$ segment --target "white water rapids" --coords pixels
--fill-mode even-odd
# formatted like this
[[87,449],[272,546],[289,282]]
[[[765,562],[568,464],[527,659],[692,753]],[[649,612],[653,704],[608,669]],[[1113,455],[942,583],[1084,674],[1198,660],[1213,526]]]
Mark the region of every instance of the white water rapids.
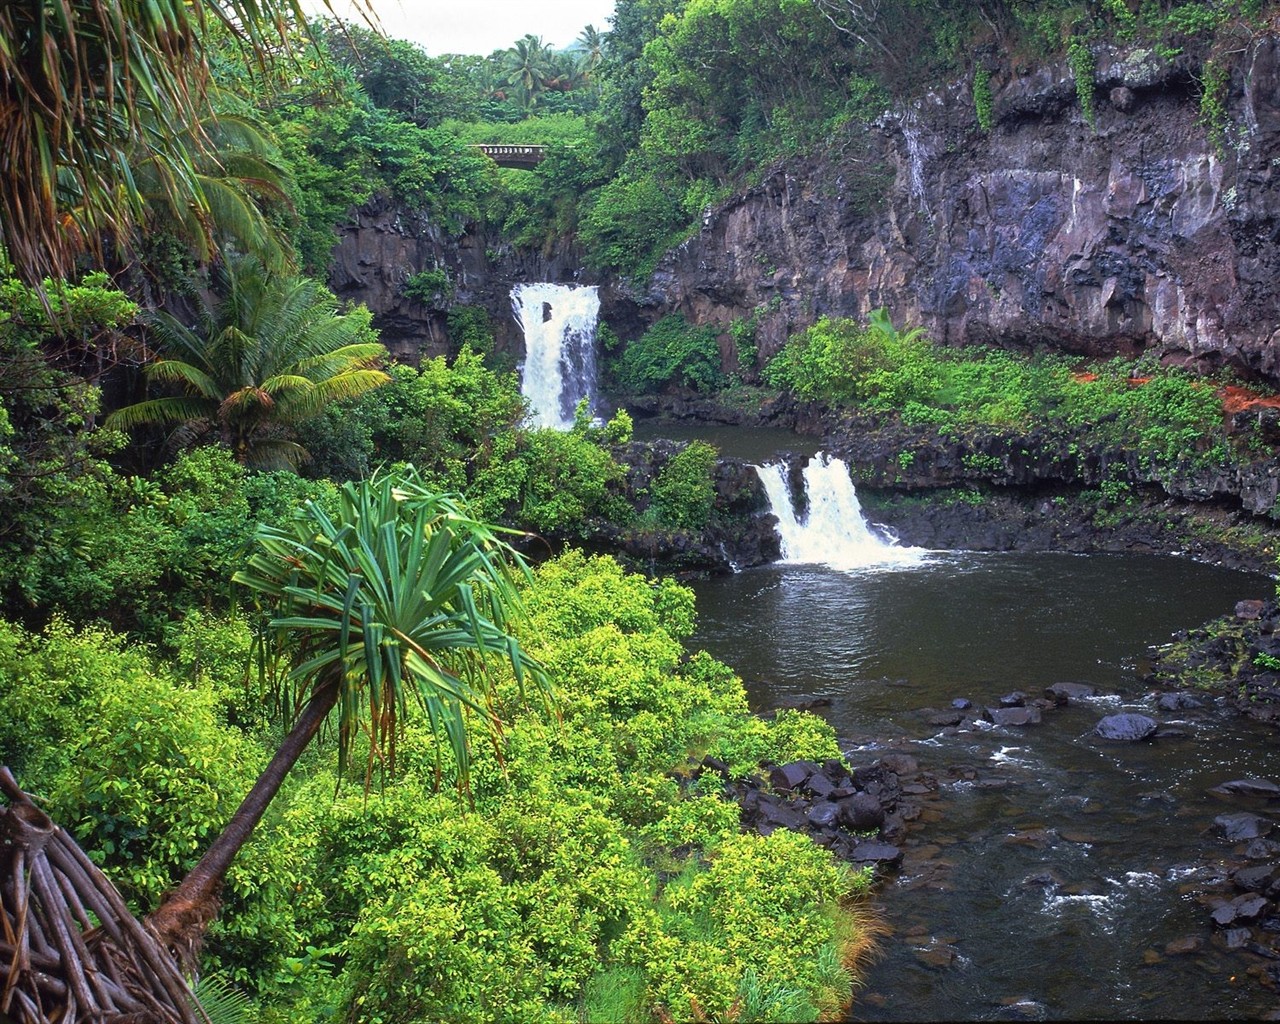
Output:
[[918,564],[928,555],[927,549],[903,546],[872,528],[864,516],[847,466],[842,460],[819,453],[807,463],[802,472],[808,512],[798,517],[793,503],[785,464],[775,463],[755,467],[768,496],[773,514],[777,517],[783,562],[824,564],[837,569],[858,569],[876,566],[901,566]]

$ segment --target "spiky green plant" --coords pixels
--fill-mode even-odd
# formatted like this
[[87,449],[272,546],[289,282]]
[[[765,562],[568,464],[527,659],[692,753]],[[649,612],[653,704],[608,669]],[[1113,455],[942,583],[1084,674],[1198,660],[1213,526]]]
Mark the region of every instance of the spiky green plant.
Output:
[[292,713],[292,727],[269,764],[208,852],[149,920],[153,929],[171,949],[190,949],[217,911],[217,894],[225,874],[293,765],[325,721],[334,715],[340,765],[345,769],[358,734],[369,742],[366,784],[377,760],[394,769],[396,736],[415,707],[458,766],[459,785],[466,785],[472,723],[497,742],[501,727],[495,702],[495,685],[510,672],[522,690],[528,680],[547,693],[544,669],[527,654],[510,629],[524,615],[516,582],[529,573],[519,555],[489,526],[471,517],[457,497],[430,492],[412,466],[401,471],[342,486],[336,516],[310,501],[284,527],[260,526],[253,555],[234,579],[272,610],[270,648],[289,652],[293,668],[283,679],[285,703]]

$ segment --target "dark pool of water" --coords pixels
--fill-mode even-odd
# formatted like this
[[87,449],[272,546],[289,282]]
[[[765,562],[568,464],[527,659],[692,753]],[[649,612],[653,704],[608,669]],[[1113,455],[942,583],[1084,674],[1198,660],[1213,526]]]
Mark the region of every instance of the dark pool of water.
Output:
[[718,427],[706,425],[686,425],[658,419],[637,419],[634,424],[634,436],[636,440],[705,441],[715,446],[723,457],[741,459],[754,464],[764,464],[783,452],[812,455],[819,449],[820,440],[815,437],[798,434],[784,429],[763,427]]
[[[1241,853],[1211,834],[1212,818],[1233,809],[1267,810],[1208,793],[1217,783],[1240,777],[1280,777],[1275,732],[1213,708],[1180,716],[1158,714],[1137,673],[1147,646],[1226,612],[1241,598],[1265,596],[1275,585],[1268,579],[1175,559],[1113,555],[946,555],[915,568],[844,573],[806,566],[778,566],[695,583],[701,624],[694,641],[737,669],[758,709],[801,694],[827,695],[833,704],[824,710],[856,764],[893,750],[909,753],[937,780],[936,793],[919,798],[925,811],[908,836],[904,868],[879,897],[893,932],[854,1009],[855,1020],[1112,1019],[1255,1019],[1277,1007],[1277,997],[1244,971],[1256,959],[1224,950],[1197,898]],[[1065,680],[1093,683],[1109,696],[1047,714],[1040,726],[958,733],[929,725],[929,712],[963,696],[982,706],[1017,688],[1037,697],[1045,685]],[[1186,737],[1134,745],[1105,743],[1091,732],[1098,719],[1123,708],[1179,724]],[[1204,941],[1198,952],[1168,956],[1166,945],[1189,936]]]

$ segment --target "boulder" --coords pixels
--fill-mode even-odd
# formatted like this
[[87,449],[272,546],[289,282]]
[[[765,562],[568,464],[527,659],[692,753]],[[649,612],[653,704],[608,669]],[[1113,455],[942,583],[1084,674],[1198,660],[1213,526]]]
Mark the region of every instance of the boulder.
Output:
[[1100,737],[1108,740],[1134,742],[1148,739],[1154,735],[1159,723],[1145,715],[1130,713],[1123,713],[1105,717],[1096,724],[1094,732]]
[[1268,901],[1261,896],[1246,894],[1219,906],[1213,911],[1211,916],[1215,923],[1222,927],[1254,921],[1263,915],[1269,906]]
[[828,801],[818,801],[811,806],[806,813],[805,817],[811,825],[821,828],[825,828],[834,824],[839,813],[839,807],[835,804]]
[[881,828],[885,819],[885,811],[879,800],[867,793],[858,793],[838,802],[839,812],[838,823],[852,830],[862,832]]
[[1015,706],[987,709],[985,716],[997,726],[1016,727],[1040,724],[1042,719],[1039,708]]
[[1240,600],[1235,606],[1235,615],[1238,620],[1243,621],[1252,621],[1260,618],[1264,607],[1264,601],[1255,599]]
[[811,762],[799,761],[783,765],[776,766],[769,772],[769,780],[775,790],[782,792],[787,792],[796,788],[807,780],[816,766]]
[[879,760],[879,765],[888,771],[900,776],[914,775],[919,769],[918,761],[912,755],[897,753],[890,753],[882,756]]
[[1234,794],[1265,797],[1280,797],[1280,785],[1268,779],[1249,778],[1226,782],[1212,788],[1210,792],[1223,795]]
[[1162,711],[1172,712],[1202,708],[1205,704],[1202,700],[1189,694],[1181,692],[1175,692],[1161,694],[1156,701],[1157,708]]
[[1229,842],[1237,842],[1257,839],[1269,834],[1274,823],[1248,811],[1217,816],[1214,820],[1214,825]]
[[872,864],[888,866],[897,866],[901,864],[903,853],[897,846],[874,840],[858,842],[850,859],[855,863]]
[[1223,938],[1227,949],[1232,950],[1243,948],[1252,940],[1252,933],[1250,929],[1245,927],[1231,928],[1224,931]]
[[1263,864],[1241,868],[1232,873],[1232,881],[1237,888],[1247,892],[1265,892],[1276,878],[1276,866],[1272,864]]
[[1098,691],[1095,687],[1089,684],[1074,682],[1060,682],[1045,688],[1045,695],[1056,704],[1062,705],[1096,696]]

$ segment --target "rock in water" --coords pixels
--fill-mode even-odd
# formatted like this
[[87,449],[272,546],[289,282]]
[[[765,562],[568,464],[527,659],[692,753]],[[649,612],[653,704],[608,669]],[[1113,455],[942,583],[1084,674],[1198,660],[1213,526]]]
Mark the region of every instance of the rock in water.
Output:
[[1105,717],[1096,724],[1095,733],[1103,739],[1134,742],[1147,739],[1154,735],[1158,727],[1158,723],[1147,716],[1133,713],[1125,713]]
[[1273,824],[1270,820],[1248,812],[1241,812],[1232,814],[1220,815],[1214,819],[1214,825],[1229,842],[1238,842],[1260,838],[1271,831]]

